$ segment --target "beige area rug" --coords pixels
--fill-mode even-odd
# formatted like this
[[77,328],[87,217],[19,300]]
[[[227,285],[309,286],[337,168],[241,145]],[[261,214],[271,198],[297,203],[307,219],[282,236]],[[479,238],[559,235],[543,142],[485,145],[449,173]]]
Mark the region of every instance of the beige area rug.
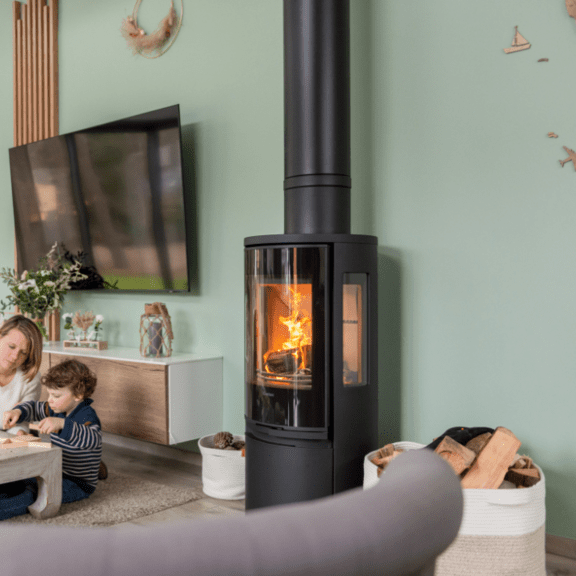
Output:
[[28,514],[5,521],[12,523],[35,523],[49,525],[95,526],[109,526],[129,521],[196,500],[203,496],[198,491],[192,488],[184,488],[170,487],[134,477],[110,471],[107,480],[99,481],[95,492],[88,498],[77,502],[62,504],[58,515],[52,518],[38,521]]

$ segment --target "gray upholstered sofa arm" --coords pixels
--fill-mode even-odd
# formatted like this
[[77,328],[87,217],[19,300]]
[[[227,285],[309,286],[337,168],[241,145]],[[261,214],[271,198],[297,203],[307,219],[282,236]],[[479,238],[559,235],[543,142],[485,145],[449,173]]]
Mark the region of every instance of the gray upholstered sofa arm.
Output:
[[0,525],[0,540],[3,545],[1,576],[29,575],[57,576],[183,576],[340,576],[347,575],[370,576],[433,575],[434,559],[456,538],[461,519],[463,502],[459,479],[442,459],[427,449],[406,452],[393,461],[377,485],[369,490],[358,489],[316,501],[250,512],[245,515],[160,525],[152,528],[128,527],[88,529],[31,526]]

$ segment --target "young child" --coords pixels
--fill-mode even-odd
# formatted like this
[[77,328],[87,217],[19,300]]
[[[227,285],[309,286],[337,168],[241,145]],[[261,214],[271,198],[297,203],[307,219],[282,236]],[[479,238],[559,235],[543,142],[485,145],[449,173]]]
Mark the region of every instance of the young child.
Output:
[[[39,421],[39,431],[44,434],[50,434],[50,440],[53,445],[62,448],[62,460],[63,480],[62,503],[72,502],[86,498],[95,491],[102,452],[102,436],[99,419],[94,409],[90,406],[93,401],[90,397],[93,393],[97,383],[95,375],[81,362],[71,359],[53,366],[42,378],[42,385],[46,386],[48,393],[48,401],[30,401],[19,404],[11,410],[4,413],[3,423],[6,430],[21,422]],[[37,489],[36,483],[33,479],[26,481],[26,488],[23,493],[14,497],[1,494],[2,486],[0,486],[0,520],[26,513],[27,506],[33,503]]]

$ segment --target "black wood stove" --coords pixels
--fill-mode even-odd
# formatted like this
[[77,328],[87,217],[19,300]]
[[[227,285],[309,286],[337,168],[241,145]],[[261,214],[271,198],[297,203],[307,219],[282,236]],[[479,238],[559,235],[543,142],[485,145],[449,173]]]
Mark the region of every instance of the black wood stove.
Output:
[[363,476],[363,456],[377,445],[377,237],[350,234],[350,147],[349,0],[284,0],[285,152],[285,234],[245,238],[246,333],[246,509],[314,499],[362,485]]

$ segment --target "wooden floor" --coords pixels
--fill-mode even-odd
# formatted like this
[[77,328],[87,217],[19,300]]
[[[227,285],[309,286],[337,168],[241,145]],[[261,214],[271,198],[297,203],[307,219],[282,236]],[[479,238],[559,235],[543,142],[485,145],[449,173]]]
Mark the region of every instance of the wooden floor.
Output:
[[140,518],[117,526],[128,525],[149,526],[155,524],[177,520],[210,517],[216,514],[221,515],[244,515],[244,500],[232,501],[214,499],[203,494],[202,489],[201,466],[201,454],[174,451],[174,455],[169,453],[171,449],[166,449],[167,454],[147,453],[124,447],[105,443],[103,450],[103,460],[110,470],[132,475],[144,479],[168,486],[197,488],[198,493],[203,495],[199,500]]
[[576,540],[554,536],[547,535],[546,540],[546,548],[547,552],[546,557],[547,570],[548,576],[576,576]]
[[[103,458],[109,468],[121,472],[169,486],[194,487],[202,494],[201,455],[194,453],[142,443],[127,445],[124,440],[118,441],[116,437],[108,436],[104,445]],[[198,519],[208,517],[244,514],[244,500],[236,501],[217,500],[204,495],[199,500],[147,516],[118,526],[131,525],[146,526],[184,519]],[[576,542],[572,540],[547,537],[547,576],[576,576],[576,554],[572,551],[576,546]]]
[[546,554],[546,562],[547,576],[576,576],[576,560],[548,553]]

